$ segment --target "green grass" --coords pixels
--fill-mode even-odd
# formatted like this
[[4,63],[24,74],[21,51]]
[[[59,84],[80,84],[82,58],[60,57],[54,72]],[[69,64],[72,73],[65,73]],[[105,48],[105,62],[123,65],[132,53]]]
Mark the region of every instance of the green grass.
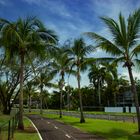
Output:
[[[136,113],[120,113],[110,112],[96,111],[84,111],[84,113],[91,114],[105,115],[109,115],[107,114],[111,115],[122,116],[136,116]],[[45,111],[53,112],[54,111],[58,111],[59,113],[59,110],[54,110],[56,109],[52,110],[54,109],[46,109],[43,111],[47,112]],[[70,112],[79,113],[79,111],[68,111]],[[69,112],[66,110],[61,110],[64,112]],[[37,109],[37,112],[39,112],[39,109]],[[33,109],[33,111],[34,111],[34,110]],[[28,112],[28,111],[27,110],[27,112]]]
[[10,119],[10,115],[6,115],[0,114],[0,126],[5,123]]
[[40,140],[38,135],[36,131],[29,120],[26,118],[24,118],[24,124],[25,130],[23,131],[16,130],[15,134],[14,135],[14,140]]
[[42,115],[45,117],[56,119],[60,121],[62,121],[73,126],[81,129],[81,130],[89,132],[105,138],[108,140],[140,140],[140,136],[135,134],[137,131],[137,125],[132,123],[127,123],[111,121],[106,120],[90,119],[86,119],[86,123],[81,124],[80,122],[79,124],[79,119],[77,118],[65,116],[64,115],[62,119],[59,119],[58,115],[46,114]]

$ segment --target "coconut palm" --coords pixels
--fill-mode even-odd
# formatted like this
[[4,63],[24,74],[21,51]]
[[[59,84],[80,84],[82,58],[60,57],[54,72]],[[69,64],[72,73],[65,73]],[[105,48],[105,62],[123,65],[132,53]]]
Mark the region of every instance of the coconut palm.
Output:
[[43,95],[42,95],[44,91],[44,87],[54,87],[55,85],[50,81],[54,78],[55,72],[56,71],[49,71],[49,69],[42,69],[38,71],[40,72],[39,73],[34,82],[34,85],[38,85],[38,86],[40,89],[40,114],[43,114],[43,108],[42,110],[43,102],[43,98],[42,100]]
[[63,88],[65,83],[65,79],[63,78],[65,78],[65,74],[70,72],[70,68],[69,67],[70,63],[70,59],[68,57],[67,53],[66,53],[64,48],[60,48],[57,52],[56,56],[54,58],[54,62],[51,64],[53,68],[56,72],[57,73],[59,74],[60,79],[58,84],[60,91],[60,118],[62,118],[62,96]]
[[99,101],[99,106],[101,106],[101,89],[105,81],[105,73],[106,75],[105,71],[105,67],[101,67],[94,65],[93,64],[89,70],[89,74],[88,74],[91,84],[92,82],[97,92]]
[[37,54],[43,54],[45,53],[46,43],[51,43],[56,42],[55,37],[56,37],[52,31],[46,29],[42,23],[35,17],[29,17],[25,19],[23,19],[19,18],[16,22],[11,22],[4,19],[0,19],[0,29],[1,33],[0,40],[1,45],[4,46],[6,54],[6,56],[11,58],[17,56],[19,60],[20,74],[20,85],[19,104],[19,119],[18,128],[20,129],[24,129],[23,120],[23,82],[24,74],[25,56],[29,56],[30,52],[34,52]]
[[31,112],[32,96],[35,92],[35,88],[33,84],[33,81],[28,81],[25,88],[25,92],[28,96],[28,102],[29,112]]
[[104,50],[108,53],[112,55],[113,55],[116,60],[116,62],[123,62],[124,64],[123,66],[127,68],[128,70],[129,75],[131,84],[131,87],[135,103],[136,110],[137,114],[138,124],[138,131],[140,134],[140,114],[138,96],[136,91],[136,87],[133,75],[132,69],[134,66],[134,62],[140,63],[139,62],[139,61],[137,58],[137,57],[140,52],[139,38],[140,30],[140,9],[138,9],[128,16],[127,22],[120,12],[119,16],[119,20],[117,21],[116,21],[111,18],[107,17],[103,17],[101,18],[109,30],[112,36],[112,40],[110,39],[109,41],[108,39],[93,32],[90,32],[86,33],[90,38],[94,39],[99,47]]
[[92,48],[91,50],[91,46],[87,46],[82,38],[78,39],[75,39],[73,44],[67,51],[68,54],[71,59],[72,67],[75,68],[74,71],[76,68],[76,73],[78,88],[79,97],[80,105],[80,123],[86,122],[85,121],[83,113],[83,106],[82,101],[81,86],[80,81],[81,77],[80,76],[80,72],[83,70],[85,70],[86,58],[87,54],[91,52]]

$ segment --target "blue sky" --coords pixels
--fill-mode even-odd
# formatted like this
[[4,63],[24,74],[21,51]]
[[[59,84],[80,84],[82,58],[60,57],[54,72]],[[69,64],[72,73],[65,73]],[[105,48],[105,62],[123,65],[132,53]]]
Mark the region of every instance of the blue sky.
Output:
[[[46,27],[54,30],[59,37],[59,39],[61,43],[68,39],[77,37],[81,36],[83,32],[91,31],[99,33],[99,34],[109,38],[110,36],[107,32],[107,30],[104,25],[99,18],[99,17],[104,16],[108,16],[112,18],[117,19],[119,13],[122,12],[125,17],[128,17],[129,13],[140,7],[140,0],[0,0],[0,18],[4,18],[15,21],[18,17],[35,16],[36,16],[45,23]],[[85,73],[83,76],[82,85],[86,85],[88,82],[87,74]],[[97,51],[97,53],[92,55],[93,56],[102,56],[105,54],[101,51]],[[124,69],[120,69],[119,72],[125,74],[123,75],[127,75],[127,71]],[[135,71],[135,75],[139,76],[138,75]],[[74,85],[76,81],[73,81]],[[74,80],[73,77],[71,80]]]

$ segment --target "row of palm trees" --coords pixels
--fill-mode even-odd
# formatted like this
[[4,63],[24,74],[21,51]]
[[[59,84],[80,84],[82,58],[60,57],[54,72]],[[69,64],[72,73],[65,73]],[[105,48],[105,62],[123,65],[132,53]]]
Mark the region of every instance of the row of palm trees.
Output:
[[[88,46],[82,38],[73,40],[73,42],[63,46],[63,48],[58,48],[58,41],[57,37],[53,31],[46,29],[44,25],[37,18],[33,17],[28,18],[24,19],[19,19],[15,22],[11,22],[4,19],[0,19],[0,45],[4,48],[5,52],[6,59],[10,61],[15,59],[19,65],[20,71],[20,81],[19,108],[20,112],[18,128],[20,129],[24,129],[23,120],[23,99],[24,69],[26,64],[25,59],[31,60],[30,56],[33,55],[35,59],[42,59],[49,60],[49,63],[53,68],[58,73],[60,78],[59,82],[60,96],[60,111],[62,108],[61,104],[62,102],[62,90],[64,85],[65,75],[66,73],[70,74],[70,73],[76,76],[80,103],[79,105],[80,109],[80,121],[81,123],[85,122],[83,112],[82,97],[80,80],[81,78],[81,71],[84,71],[88,65],[94,65],[95,61],[99,63],[99,62],[103,60],[108,62],[109,60],[113,61],[113,64],[120,63],[118,62],[124,63],[124,67],[128,68],[128,73],[129,73],[132,91],[134,98],[137,113],[138,123],[138,132],[140,132],[140,114],[138,96],[136,91],[136,87],[133,76],[132,69],[136,62],[138,65],[139,61],[138,57],[140,50],[139,40],[140,20],[140,8],[131,14],[130,14],[126,22],[124,17],[120,13],[118,22],[110,18],[106,17],[101,18],[109,30],[112,36],[112,40],[109,40],[104,37],[97,34],[93,32],[89,32],[83,33],[87,36],[95,41],[96,46]],[[101,59],[98,58],[94,59],[86,56],[91,53],[95,48],[99,48],[105,51],[113,56],[113,57]],[[103,79],[99,78],[98,87],[98,92],[100,92],[101,84],[102,80]],[[41,93],[44,85],[40,85]],[[100,74],[104,73],[101,70]],[[30,62],[32,66],[32,61],[30,61]],[[62,117],[62,114],[59,116]]]

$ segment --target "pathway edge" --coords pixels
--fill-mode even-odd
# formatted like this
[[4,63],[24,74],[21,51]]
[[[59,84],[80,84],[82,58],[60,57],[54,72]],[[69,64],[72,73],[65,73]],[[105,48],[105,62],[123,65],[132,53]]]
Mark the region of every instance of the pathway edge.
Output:
[[37,128],[32,121],[32,120],[27,117],[26,117],[32,124],[35,129],[36,130],[38,135],[40,139],[41,140],[43,140]]

